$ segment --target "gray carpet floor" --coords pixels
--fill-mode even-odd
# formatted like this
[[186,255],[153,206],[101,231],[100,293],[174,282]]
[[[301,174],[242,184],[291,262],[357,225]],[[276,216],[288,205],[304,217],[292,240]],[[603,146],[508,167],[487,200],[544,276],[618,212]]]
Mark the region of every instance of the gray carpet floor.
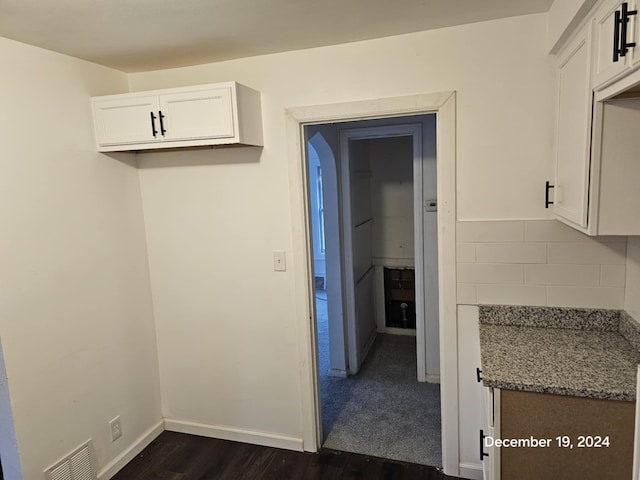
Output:
[[417,383],[415,337],[379,334],[363,366],[358,374],[345,379],[329,377],[328,340],[326,298],[320,291],[316,301],[318,332],[322,424],[324,440],[322,447],[433,466],[441,466],[441,440],[440,393],[439,384]]

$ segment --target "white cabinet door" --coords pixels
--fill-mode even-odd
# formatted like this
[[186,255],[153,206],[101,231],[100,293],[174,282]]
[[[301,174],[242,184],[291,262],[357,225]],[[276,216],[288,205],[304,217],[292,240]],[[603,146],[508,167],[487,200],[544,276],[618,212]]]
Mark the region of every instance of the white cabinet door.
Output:
[[629,21],[625,24],[618,22],[616,27],[616,14],[620,18],[624,7],[629,11],[635,10],[635,1],[609,0],[596,12],[594,28],[595,32],[594,67],[594,87],[603,85],[629,68],[631,63],[630,59],[634,54],[634,49],[630,48],[625,55],[615,53],[617,48],[622,48],[620,41],[626,36],[627,43],[633,42],[636,16],[628,16]]
[[199,91],[191,91],[182,93],[164,94],[159,96],[160,109],[159,114],[164,132],[164,141],[173,141],[212,138],[233,138],[235,134],[232,94],[231,87],[224,87]]
[[483,385],[477,381],[476,369],[481,367],[479,336],[479,315],[477,306],[459,305],[458,310],[458,357],[459,407],[459,465],[461,477],[479,479],[483,478],[483,463],[480,459],[479,433],[482,428],[487,433],[487,424],[483,399]]
[[588,24],[564,50],[558,58],[559,78],[557,132],[556,173],[554,195],[554,212],[559,218],[579,227],[586,228],[588,203],[592,92],[590,78],[590,29]]
[[126,97],[119,96],[112,98],[95,98],[93,104],[94,121],[98,146],[123,145],[141,143],[152,143],[161,141],[160,127],[158,117],[158,95],[131,95]]

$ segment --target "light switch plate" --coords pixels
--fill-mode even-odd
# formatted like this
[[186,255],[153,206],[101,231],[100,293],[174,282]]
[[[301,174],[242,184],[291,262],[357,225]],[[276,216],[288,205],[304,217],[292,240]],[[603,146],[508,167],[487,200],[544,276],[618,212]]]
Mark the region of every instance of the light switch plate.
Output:
[[274,251],[273,253],[274,271],[286,271],[286,258],[285,251]]

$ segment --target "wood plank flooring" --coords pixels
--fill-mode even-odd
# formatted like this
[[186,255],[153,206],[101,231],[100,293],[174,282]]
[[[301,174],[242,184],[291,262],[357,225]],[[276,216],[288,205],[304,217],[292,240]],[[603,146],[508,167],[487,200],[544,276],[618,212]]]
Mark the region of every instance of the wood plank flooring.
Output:
[[356,454],[324,450],[316,454],[299,452],[189,435],[165,431],[115,476],[112,480],[254,480],[405,480],[436,480],[455,479],[431,467],[383,459]]

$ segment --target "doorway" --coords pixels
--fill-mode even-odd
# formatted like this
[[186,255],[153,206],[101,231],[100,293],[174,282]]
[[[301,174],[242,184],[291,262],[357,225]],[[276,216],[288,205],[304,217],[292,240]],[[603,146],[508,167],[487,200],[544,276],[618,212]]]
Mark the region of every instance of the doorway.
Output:
[[[315,313],[323,440],[328,447],[435,466],[441,465],[439,384],[419,385],[418,381],[439,381],[439,361],[437,257],[435,114],[417,116],[306,126],[309,219],[313,251],[313,280],[315,292]],[[387,327],[392,299],[387,295],[390,291],[403,300],[396,305],[403,309],[404,323]],[[393,288],[385,288],[385,276],[394,271],[412,281],[394,282]],[[430,209],[423,211],[424,198],[429,198]],[[427,355],[427,339],[433,351]],[[434,299],[425,308],[425,298]],[[375,439],[369,432],[376,431]]]
[[9,479],[17,478],[22,478],[22,472],[18,449],[10,397],[8,381],[4,360],[4,357],[1,340],[0,343],[0,480],[5,477]]
[[366,119],[435,113],[437,121],[437,185],[439,205],[437,215],[438,247],[438,296],[440,331],[440,376],[442,415],[442,465],[446,475],[457,475],[459,470],[456,302],[455,248],[456,206],[455,175],[456,153],[456,92],[449,91],[396,97],[370,99],[332,104],[301,106],[287,109],[285,117],[289,165],[291,173],[290,183],[293,235],[292,239],[293,273],[296,282],[295,305],[298,321],[298,340],[303,450],[314,452],[319,449],[322,441],[319,411],[319,390],[317,382],[317,362],[315,346],[314,289],[310,281],[312,272],[310,234],[308,230],[308,214],[304,126],[308,125]]

